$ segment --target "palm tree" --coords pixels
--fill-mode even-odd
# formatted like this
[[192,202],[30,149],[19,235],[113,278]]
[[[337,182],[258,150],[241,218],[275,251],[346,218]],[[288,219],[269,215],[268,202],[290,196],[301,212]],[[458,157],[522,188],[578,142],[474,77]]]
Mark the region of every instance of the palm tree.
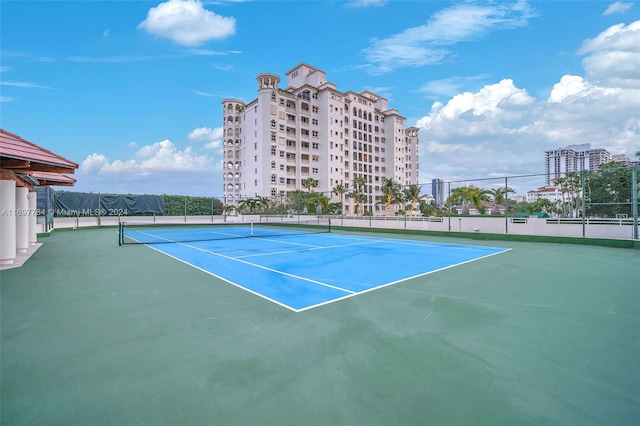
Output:
[[640,150],[639,150],[635,152],[635,157],[638,159],[640,159]]
[[402,199],[402,193],[398,184],[397,184],[392,180],[394,179],[384,178],[381,188],[383,194],[382,197],[382,202],[385,206],[385,216],[389,216],[391,208],[391,205],[400,202]]
[[339,184],[338,184],[333,188],[332,193],[338,195],[339,197],[340,211],[342,215],[343,213],[343,199],[345,192],[346,194],[347,188],[341,183]]
[[311,188],[314,188],[318,186],[318,181],[312,178],[307,178],[303,180],[302,179],[301,185],[305,188],[306,188],[308,192],[311,192]]
[[227,204],[226,206],[225,204],[224,210],[225,214],[229,214],[236,210],[237,208],[238,207],[233,204]]
[[303,212],[304,206],[304,192],[298,189],[288,192],[289,203],[292,205],[292,209],[298,213]]
[[[581,184],[580,175],[574,172],[568,172],[565,177],[556,179],[554,184],[559,185],[562,196],[562,202],[565,216],[574,217],[574,212],[576,217],[579,209]],[[568,194],[568,199],[566,203],[564,198],[565,194]]]
[[506,194],[511,193],[515,193],[515,189],[508,187],[499,187],[488,190],[486,190],[486,194],[490,195],[493,200],[494,204],[490,214],[495,215],[500,214],[499,204],[500,205],[504,204]]
[[486,194],[486,190],[473,186],[467,187],[459,187],[452,190],[450,195],[445,202],[449,205],[458,204],[462,204],[461,214],[465,215],[469,215],[469,203],[473,204],[474,208],[478,211],[482,213],[484,207],[481,202]]
[[[355,202],[356,207],[360,207],[360,210],[363,210],[363,204],[366,200],[366,196],[363,191],[365,186],[367,182],[366,178],[362,176],[356,176],[353,180],[353,184],[355,193],[360,194],[353,197]],[[358,211],[356,208],[356,215],[358,215]]]
[[250,213],[254,213],[254,212],[258,206],[258,200],[255,198],[247,198],[245,199],[240,201],[238,205],[238,210],[246,211],[247,209]]
[[360,192],[356,189],[353,189],[353,190],[347,193],[346,196],[354,200],[354,215],[358,216],[360,211],[360,206],[365,200],[366,202],[366,195]]
[[262,214],[267,212],[269,207],[270,201],[268,197],[257,196],[255,199],[256,199],[256,206]]
[[421,201],[426,197],[421,192],[422,187],[417,185],[411,185],[403,190],[405,199],[408,203],[408,212],[410,217],[414,216],[413,215],[414,205],[420,205]]

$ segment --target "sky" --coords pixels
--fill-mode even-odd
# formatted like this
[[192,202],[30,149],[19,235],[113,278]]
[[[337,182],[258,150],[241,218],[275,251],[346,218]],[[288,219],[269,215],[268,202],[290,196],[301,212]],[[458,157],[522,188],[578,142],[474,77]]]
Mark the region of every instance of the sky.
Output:
[[[453,181],[544,174],[544,151],[574,144],[587,144],[633,158],[640,149],[640,5],[624,1],[399,1],[387,0],[239,1],[9,1],[0,2],[0,127],[79,164],[74,188],[56,188],[83,192],[222,196],[222,100],[230,97],[248,102],[257,98],[257,74],[275,73],[285,80],[285,73],[303,61],[324,71],[340,92],[371,90],[388,99],[389,105],[406,118],[406,125],[419,127],[420,182],[429,193],[431,178]],[[544,182],[513,179],[509,183],[520,196]]]

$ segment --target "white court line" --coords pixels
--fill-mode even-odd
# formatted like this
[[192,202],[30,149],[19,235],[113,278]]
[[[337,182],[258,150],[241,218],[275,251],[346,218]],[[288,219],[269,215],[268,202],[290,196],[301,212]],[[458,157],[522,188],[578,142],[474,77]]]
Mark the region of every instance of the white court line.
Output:
[[[319,250],[339,248],[360,245],[371,244],[376,243],[382,241],[376,240],[367,241],[356,243],[344,244],[328,246],[309,246],[310,248],[294,250],[290,250],[275,252],[264,253],[245,255],[235,257],[234,259],[239,259],[243,258],[264,256],[284,254],[294,253],[298,253],[315,250]],[[288,243],[284,241],[274,240],[269,241]]]
[[183,243],[177,243],[177,244],[194,249],[230,260],[239,262],[262,269],[282,275],[301,280],[311,282],[311,283],[331,288],[348,293],[356,293],[351,290],[346,289],[311,279],[299,276],[282,271],[256,264],[236,258],[224,255],[223,254],[204,249],[191,245]]
[[[161,240],[163,240],[169,243],[175,243],[179,242],[174,239],[164,237],[145,231],[138,230],[128,231],[132,233],[137,233]],[[242,234],[234,234],[219,232],[209,232],[208,235],[218,235],[226,237],[237,238],[244,238],[249,236]],[[130,235],[125,234],[124,236],[129,238],[135,241],[145,244],[153,244],[153,242],[149,243],[144,243],[141,241],[134,238]],[[217,239],[211,239],[214,241]]]
[[428,275],[437,272],[456,267],[468,263],[503,253],[512,249],[505,249],[504,251],[496,252],[472,259],[425,272],[384,284],[347,295],[340,298],[329,300],[315,305],[311,305],[301,309],[295,310],[296,312],[300,312],[343,300],[347,298],[357,296],[383,288],[397,284],[401,282]]
[[197,266],[179,257],[174,256],[159,249],[150,245],[146,245],[146,246],[163,254],[178,261],[212,276],[217,278],[245,291],[269,301],[294,312],[298,312],[300,311],[275,299],[273,299],[263,294],[259,293],[241,285],[230,280],[220,275],[214,273],[208,270]]
[[[377,243],[392,243],[428,247],[461,246],[456,248],[462,249],[489,246],[468,246],[456,244],[428,243],[421,245],[419,241],[390,239],[375,239],[368,237],[361,237],[336,234],[338,235],[330,235],[331,238],[339,238],[361,241],[356,243],[334,245],[324,247],[309,245],[309,249],[303,249],[243,256],[232,257],[184,243],[176,243],[178,244],[224,258],[260,268],[272,272],[331,288],[348,293],[344,296],[301,308],[297,309],[245,287],[226,278],[192,264],[185,260],[148,245],[147,246],[177,260],[222,280],[257,296],[297,313],[333,303],[409,280],[452,268],[471,262],[506,252],[512,250],[508,248],[488,247],[501,250],[496,252],[461,262],[400,279],[395,281],[383,284],[357,292],[281,271],[242,260],[241,257],[249,257],[291,253],[314,250],[320,250],[328,248],[336,248]],[[287,244],[306,246],[305,244],[284,241],[272,239],[267,240]]]
[[[385,243],[395,244],[410,245],[422,247],[441,247],[445,246],[448,248],[459,250],[472,250],[478,248],[486,248],[504,250],[506,249],[503,247],[480,245],[449,243],[440,243],[436,242],[412,240],[393,238],[383,238],[374,240]],[[372,237],[360,236],[354,236],[339,234],[331,234],[327,237],[334,238],[340,238],[360,240],[369,240],[373,239]]]

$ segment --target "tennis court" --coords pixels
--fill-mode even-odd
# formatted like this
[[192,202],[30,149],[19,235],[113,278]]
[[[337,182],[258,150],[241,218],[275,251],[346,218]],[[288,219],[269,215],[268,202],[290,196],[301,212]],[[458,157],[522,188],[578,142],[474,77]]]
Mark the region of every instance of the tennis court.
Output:
[[[0,424],[95,425],[391,425],[636,424],[640,416],[640,251],[633,249],[569,244],[474,240],[405,233],[374,233],[333,229],[327,234],[254,238],[220,241],[118,246],[116,228],[55,231],[22,267],[0,271],[1,345]],[[266,267],[354,291],[355,296],[322,301],[315,296],[308,302],[281,300],[261,289],[243,288],[261,280],[208,272],[188,264],[201,256],[223,261],[224,269],[259,275]],[[478,248],[472,258],[453,259],[441,264],[429,263],[465,252],[467,247]],[[360,274],[369,274],[377,283],[368,291]],[[292,242],[320,247],[291,248]],[[169,248],[190,253],[164,254]],[[335,252],[331,245],[345,246]],[[411,256],[414,247],[421,255]]]
[[299,222],[278,222],[262,224],[222,224],[205,226],[138,224],[121,231],[121,240],[147,244],[156,250],[259,296],[297,312],[337,301],[444,269],[504,252],[505,248],[424,242],[398,239],[329,234],[330,228],[320,225],[308,226]]

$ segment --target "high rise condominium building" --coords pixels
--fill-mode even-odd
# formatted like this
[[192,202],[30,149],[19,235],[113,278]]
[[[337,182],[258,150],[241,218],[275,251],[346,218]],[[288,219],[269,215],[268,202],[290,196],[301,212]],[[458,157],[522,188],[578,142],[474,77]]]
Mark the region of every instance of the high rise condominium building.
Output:
[[[405,118],[387,105],[387,99],[369,91],[359,93],[338,91],[336,85],[327,81],[326,72],[302,62],[286,73],[286,85],[280,88],[281,78],[274,74],[264,72],[256,77],[258,85],[257,98],[247,103],[234,99],[223,99],[224,155],[224,195],[226,205],[237,204],[243,199],[256,196],[282,198],[292,191],[304,189],[303,182],[312,177],[318,184],[312,189],[331,197],[333,202],[338,201],[338,195],[331,192],[340,184],[349,191],[353,189],[355,177],[364,182],[363,189],[365,195],[364,210],[373,214],[385,212],[381,204],[381,187],[385,178],[404,186],[418,183],[418,127],[405,127]],[[344,214],[354,213],[354,201],[345,196],[343,203]]]
[[605,148],[591,148],[591,144],[587,143],[585,144],[569,145],[563,148],[545,151],[545,164],[546,184],[549,185],[556,179],[562,177],[568,172],[578,172],[584,170],[596,170],[599,165],[612,161],[612,156]]

